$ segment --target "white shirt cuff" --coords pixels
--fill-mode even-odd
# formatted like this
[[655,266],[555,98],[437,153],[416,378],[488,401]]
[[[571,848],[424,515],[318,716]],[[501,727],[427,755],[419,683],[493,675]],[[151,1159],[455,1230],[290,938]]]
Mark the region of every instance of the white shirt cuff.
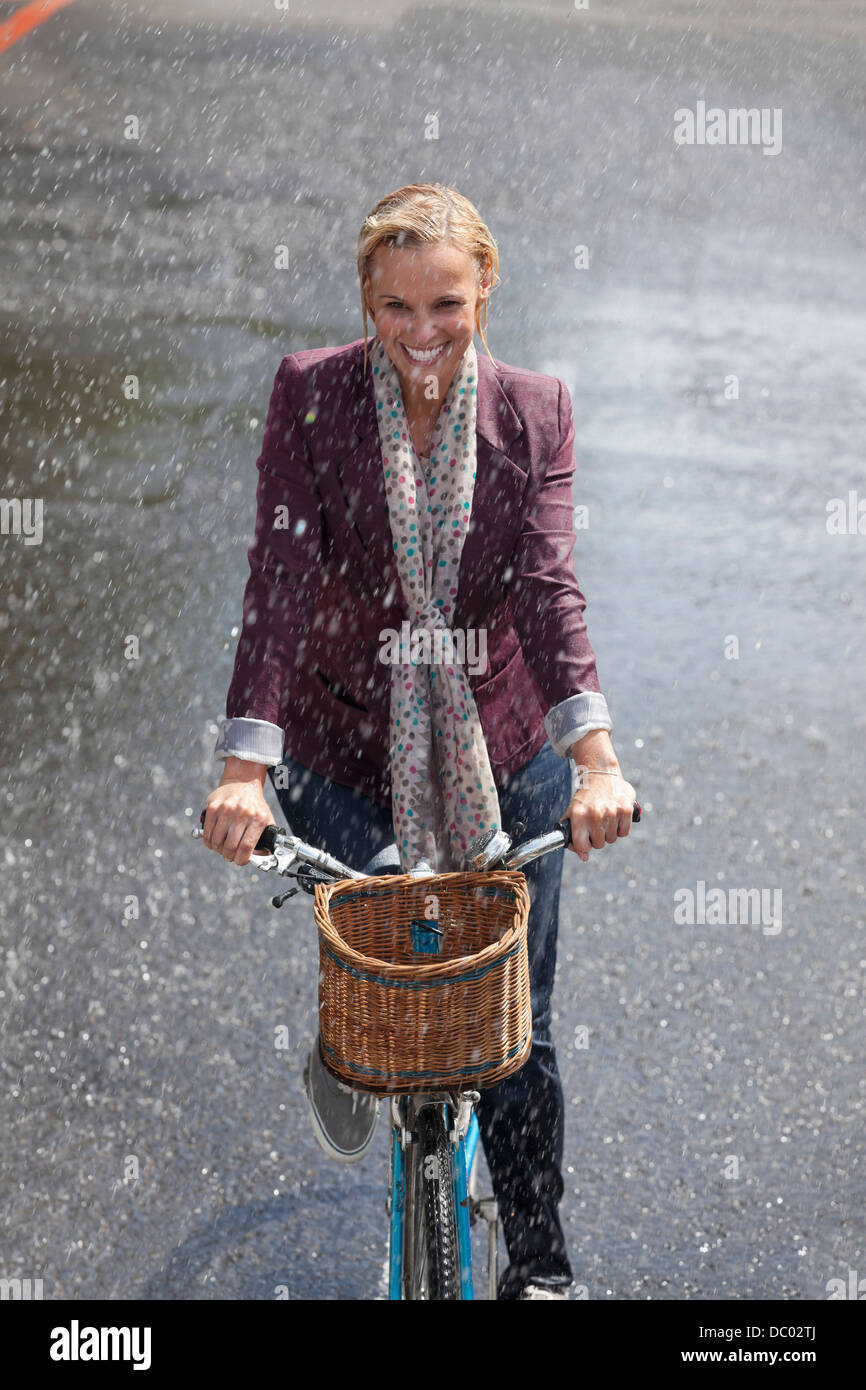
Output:
[[266,721],[242,717],[222,718],[213,756],[217,759],[232,757],[274,767],[283,760],[284,731],[280,727]]
[[556,753],[563,758],[567,757],[571,747],[593,729],[611,730],[612,726],[605,697],[597,692],[588,691],[574,695],[554,706],[548,711],[544,722],[550,743]]

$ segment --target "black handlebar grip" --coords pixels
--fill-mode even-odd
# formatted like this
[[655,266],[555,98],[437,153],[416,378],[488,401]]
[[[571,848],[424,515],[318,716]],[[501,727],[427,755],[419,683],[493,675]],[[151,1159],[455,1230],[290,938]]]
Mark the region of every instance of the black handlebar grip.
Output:
[[263,853],[274,854],[276,837],[279,828],[273,824],[264,829],[254,849],[252,853],[265,854]]
[[[272,824],[264,829],[254,848],[253,853],[260,854],[268,853],[272,854],[275,848],[276,836],[278,832],[278,827]],[[206,814],[206,809],[201,811],[200,822],[203,828],[205,822]]]

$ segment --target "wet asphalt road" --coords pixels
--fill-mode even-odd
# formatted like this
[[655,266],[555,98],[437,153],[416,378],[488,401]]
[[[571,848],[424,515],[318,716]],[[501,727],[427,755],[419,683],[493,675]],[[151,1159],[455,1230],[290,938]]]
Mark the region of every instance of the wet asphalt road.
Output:
[[[343,1170],[322,1158],[306,1123],[300,1072],[315,1026],[315,941],[309,898],[272,912],[269,887],[193,845],[188,831],[218,773],[211,750],[229,679],[254,512],[255,465],[272,380],[283,352],[360,336],[353,247],[362,216],[381,193],[419,177],[452,182],[474,199],[499,242],[503,283],[492,299],[488,337],[496,357],[563,377],[574,400],[579,471],[575,500],[590,508],[576,558],[617,750],[648,812],[628,842],[566,866],[555,1025],[567,1104],[565,1220],[576,1277],[592,1299],[823,1299],[828,1281],[865,1268],[864,1231],[864,536],[827,534],[827,502],[864,486],[863,22],[838,3],[824,32],[784,33],[769,3],[752,35],[707,22],[683,27],[683,4],[632,6],[642,17],[595,24],[561,6],[495,15],[418,8],[397,27],[217,26],[177,4],[198,25],[146,25],[137,9],[80,0],[0,57],[2,496],[45,500],[42,542],[2,535],[0,733],[3,887],[0,903],[0,1276],[43,1277],[46,1298],[272,1299],[381,1297],[385,1248],[386,1128],[365,1164]],[[783,149],[674,147],[673,111],[697,103],[783,108]],[[782,926],[676,923],[673,895],[698,884],[781,892]],[[290,246],[289,271],[272,270],[274,243]],[[439,140],[423,139],[428,112],[439,112]],[[590,269],[574,268],[575,246],[590,247]],[[127,374],[139,377],[140,399],[124,399]],[[140,139],[123,138],[127,116],[139,117]]]

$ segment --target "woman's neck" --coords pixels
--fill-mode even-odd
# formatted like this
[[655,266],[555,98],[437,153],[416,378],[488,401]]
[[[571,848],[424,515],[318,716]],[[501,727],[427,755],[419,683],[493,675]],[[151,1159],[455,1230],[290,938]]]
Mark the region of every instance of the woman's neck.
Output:
[[439,394],[434,398],[429,398],[425,393],[425,387],[415,388],[406,386],[401,379],[401,393],[405,410],[408,417],[415,420],[435,423],[445,397],[450,386],[450,381],[444,385],[440,383]]

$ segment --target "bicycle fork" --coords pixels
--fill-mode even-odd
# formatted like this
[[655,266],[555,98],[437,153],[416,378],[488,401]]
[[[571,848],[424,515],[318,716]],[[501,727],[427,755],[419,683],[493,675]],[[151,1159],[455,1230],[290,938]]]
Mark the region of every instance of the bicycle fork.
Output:
[[[459,1291],[450,1296],[473,1300],[470,1227],[480,1220],[488,1222],[488,1281],[490,1298],[496,1300],[498,1277],[498,1208],[494,1197],[478,1197],[477,1153],[480,1135],[473,1108],[479,1097],[477,1092],[391,1097],[392,1142],[391,1147],[389,1271],[389,1300],[437,1298],[431,1291],[427,1264],[433,1253],[427,1248],[424,1224],[424,1182],[448,1179],[455,1220],[456,1254],[459,1267]],[[418,1116],[422,1110],[435,1112],[435,1132],[446,1139],[450,1173],[440,1173],[436,1156],[420,1152]]]

